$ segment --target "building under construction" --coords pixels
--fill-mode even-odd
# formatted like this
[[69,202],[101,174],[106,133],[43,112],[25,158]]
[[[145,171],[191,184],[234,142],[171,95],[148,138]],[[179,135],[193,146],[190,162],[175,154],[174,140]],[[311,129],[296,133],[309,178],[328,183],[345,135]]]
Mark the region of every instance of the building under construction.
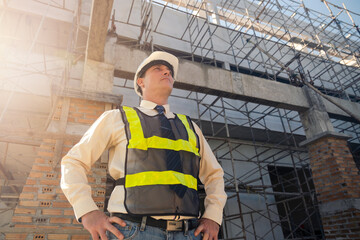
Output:
[[[76,221],[71,207],[59,187],[61,158],[81,137],[89,127],[103,112],[124,105],[137,107],[141,99],[133,92],[133,78],[138,65],[153,51],[164,50],[177,56],[180,61],[179,72],[170,101],[172,111],[189,115],[201,128],[224,171],[225,186],[228,197],[219,239],[360,239],[360,30],[354,19],[360,17],[357,9],[350,9],[334,1],[320,0],[328,12],[324,14],[313,10],[301,0],[30,0],[1,0],[0,5],[0,239],[90,239],[89,233]],[[112,188],[112,178],[106,173],[108,156],[105,152],[89,173],[88,180],[92,187],[93,197],[99,208],[104,210]],[[204,190],[200,190],[202,198],[205,194]]]

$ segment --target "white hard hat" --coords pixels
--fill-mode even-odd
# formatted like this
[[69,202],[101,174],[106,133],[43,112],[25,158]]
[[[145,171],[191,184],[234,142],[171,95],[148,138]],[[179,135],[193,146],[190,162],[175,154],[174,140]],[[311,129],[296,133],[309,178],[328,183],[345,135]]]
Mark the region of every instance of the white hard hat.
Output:
[[140,76],[144,74],[146,70],[152,66],[159,64],[163,64],[169,67],[172,71],[174,80],[176,79],[177,72],[178,70],[178,66],[179,62],[177,57],[169,53],[161,51],[155,51],[140,64],[135,74],[134,81],[134,89],[137,94],[141,97],[141,93],[138,90],[137,80]]

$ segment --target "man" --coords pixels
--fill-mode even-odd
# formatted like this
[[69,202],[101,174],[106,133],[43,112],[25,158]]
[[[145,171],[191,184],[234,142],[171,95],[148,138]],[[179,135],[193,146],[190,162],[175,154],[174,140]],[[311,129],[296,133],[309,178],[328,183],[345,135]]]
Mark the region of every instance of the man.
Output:
[[[73,207],[76,217],[91,234],[93,239],[139,239],[189,239],[198,239],[211,240],[216,239],[222,219],[222,213],[226,200],[224,189],[223,172],[198,126],[184,115],[171,113],[168,103],[168,99],[172,91],[178,68],[178,58],[166,52],[154,52],[139,65],[134,80],[134,88],[136,93],[143,98],[139,108],[124,107],[105,112],[88,130],[78,144],[76,144],[62,160],[62,173],[61,186],[66,196]],[[91,190],[87,182],[86,172],[101,155],[105,149],[109,149],[109,160],[108,164],[109,174],[117,180],[108,204],[109,217],[98,209],[91,196]],[[205,204],[205,212],[199,221],[197,220],[199,213],[199,202],[197,192],[197,178],[204,184],[206,193]]]

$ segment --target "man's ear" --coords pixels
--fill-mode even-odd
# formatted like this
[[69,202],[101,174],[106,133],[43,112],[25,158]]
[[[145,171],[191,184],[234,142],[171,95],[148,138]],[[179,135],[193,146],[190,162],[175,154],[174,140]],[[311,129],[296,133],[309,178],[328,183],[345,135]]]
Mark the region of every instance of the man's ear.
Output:
[[137,80],[137,84],[141,87],[143,88],[144,86],[144,78],[138,78]]

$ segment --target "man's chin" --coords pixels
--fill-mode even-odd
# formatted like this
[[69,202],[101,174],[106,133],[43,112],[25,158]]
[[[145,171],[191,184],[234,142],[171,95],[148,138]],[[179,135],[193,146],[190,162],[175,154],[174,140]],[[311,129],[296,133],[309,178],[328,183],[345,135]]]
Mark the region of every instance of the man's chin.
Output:
[[171,95],[173,88],[166,88],[165,90],[164,88],[164,93],[166,93],[169,97]]

